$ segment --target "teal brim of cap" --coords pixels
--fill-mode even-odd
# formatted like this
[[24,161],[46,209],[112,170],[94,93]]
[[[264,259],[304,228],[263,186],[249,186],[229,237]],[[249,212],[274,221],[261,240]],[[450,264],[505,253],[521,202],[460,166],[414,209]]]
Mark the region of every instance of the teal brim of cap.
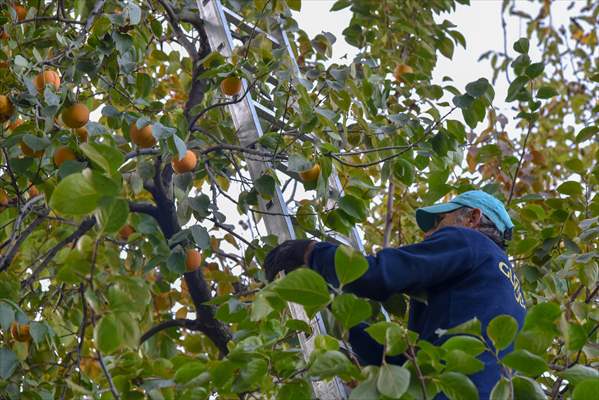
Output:
[[430,206],[426,207],[418,208],[416,211],[416,220],[418,225],[425,233],[434,227],[439,213],[440,214],[451,212],[463,207],[462,205],[454,203],[448,202],[450,203],[443,203]]

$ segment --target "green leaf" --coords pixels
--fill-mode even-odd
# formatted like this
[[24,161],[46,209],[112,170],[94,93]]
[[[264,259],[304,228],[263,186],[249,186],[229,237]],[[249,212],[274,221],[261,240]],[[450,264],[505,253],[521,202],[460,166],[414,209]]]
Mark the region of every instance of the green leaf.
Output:
[[473,97],[468,94],[464,94],[464,95],[455,96],[452,100],[453,104],[457,107],[463,109],[467,108],[473,103],[474,99]]
[[84,177],[82,173],[75,173],[66,177],[58,183],[52,194],[49,204],[50,208],[60,213],[74,215],[84,215],[90,213],[96,208],[100,195],[89,180]]
[[404,328],[396,325],[392,325],[386,330],[385,341],[386,344],[385,349],[387,355],[392,356],[398,355],[404,353],[408,347],[409,344],[408,339],[408,331]]
[[341,245],[336,249],[335,256],[335,271],[341,285],[344,285],[354,281],[362,276],[368,269],[368,263],[364,256],[357,250],[348,246]]
[[301,0],[286,0],[288,7],[293,10],[299,12],[301,9]]
[[529,81],[528,77],[520,76],[513,80],[508,89],[507,97],[506,97],[505,101],[508,102],[514,101],[517,97],[521,89],[523,89]]
[[512,380],[514,395],[514,400],[546,400],[547,398],[544,392],[539,383],[532,379],[522,376],[514,376]]
[[408,389],[410,381],[410,373],[408,369],[400,366],[389,364],[384,364],[379,371],[377,382],[377,388],[380,393],[393,399],[399,399]]
[[477,98],[485,94],[489,86],[489,81],[485,78],[481,78],[476,81],[467,84],[465,89],[466,89],[467,94],[474,98]]
[[460,373],[454,372],[446,372],[440,375],[440,384],[443,391],[450,400],[478,400],[479,398],[476,386],[472,383],[468,377]]
[[348,235],[353,227],[353,219],[342,210],[338,209],[334,209],[323,216],[323,221],[327,227],[331,228],[335,231],[343,234]]
[[272,199],[274,195],[275,191],[275,181],[273,177],[269,175],[263,175],[255,181],[255,186],[259,194],[264,198],[268,200]]
[[386,344],[386,335],[389,328],[397,326],[397,324],[390,322],[385,321],[381,321],[370,325],[365,330],[373,339],[382,345]]
[[256,295],[255,299],[252,303],[250,317],[251,321],[259,321],[267,316],[274,310],[267,299],[265,295],[260,292]]
[[326,283],[322,277],[314,271],[307,268],[301,268],[291,272],[278,281],[273,289],[284,300],[293,302],[310,307],[317,307],[326,305],[330,301],[330,297]]
[[588,338],[587,333],[583,327],[577,324],[573,323],[567,323],[565,337],[567,349],[574,352],[581,350],[586,343]]
[[487,334],[498,351],[504,349],[510,345],[516,336],[518,329],[518,325],[516,321],[512,316],[506,315],[499,315],[490,322],[487,327]]
[[18,361],[17,356],[15,352],[9,349],[4,348],[0,348],[0,378],[7,380],[14,372],[18,365]]
[[309,369],[309,375],[326,379],[337,375],[341,375],[350,372],[353,366],[344,354],[339,351],[331,350],[317,355]]
[[545,372],[548,368],[546,361],[541,357],[526,350],[520,349],[506,355],[502,360],[503,364],[524,374],[530,376],[537,376]]
[[448,371],[460,372],[469,375],[475,373],[484,369],[484,365],[481,361],[464,351],[455,349],[448,352],[444,357],[446,361],[446,367]]
[[453,41],[449,38],[447,37],[443,37],[443,38],[438,44],[438,48],[442,55],[443,55],[449,59],[452,59],[454,51],[454,45]]
[[538,90],[536,96],[537,98],[542,99],[548,99],[552,97],[556,96],[559,94],[556,89],[550,86],[541,86]]
[[349,7],[351,4],[351,0],[337,0],[333,5],[329,11],[336,11]]
[[596,399],[599,392],[599,378],[593,378],[584,380],[577,385],[576,386],[572,394],[572,400],[591,400]]
[[408,186],[413,183],[415,174],[414,170],[414,166],[408,161],[399,157],[394,160],[393,165],[393,176],[398,180]]
[[579,182],[573,181],[567,181],[558,186],[556,190],[560,193],[571,196],[575,196],[583,194],[582,193],[582,188]]
[[206,228],[202,226],[198,225],[193,225],[190,229],[193,239],[197,246],[202,249],[208,249],[211,245],[210,241],[210,237]]
[[337,320],[342,324],[345,329],[348,329],[354,326],[370,317],[372,310],[369,302],[354,295],[355,294],[346,293],[335,297],[332,304],[332,311]]
[[276,399],[279,400],[307,400],[311,399],[311,387],[309,383],[305,381],[301,380],[296,382],[288,383],[282,386],[278,391]]
[[128,201],[124,199],[116,199],[107,197],[100,201],[96,214],[96,218],[104,233],[113,233],[118,231],[127,221],[129,213],[129,208]]
[[557,333],[554,323],[556,319],[560,316],[562,312],[558,304],[549,302],[538,303],[529,310],[526,317],[523,330],[528,330],[534,328],[541,328],[544,330],[551,330]]
[[122,335],[120,331],[120,326],[114,314],[105,314],[96,325],[94,331],[94,341],[99,350],[104,353],[109,354],[119,349],[122,343]]
[[170,254],[167,259],[166,266],[169,270],[178,274],[183,274],[185,271],[185,262],[186,256],[178,245]]
[[479,320],[475,316],[474,318],[456,326],[446,330],[444,329],[437,329],[436,333],[440,335],[445,335],[450,334],[452,335],[457,334],[461,334],[477,336],[481,337],[481,325]]
[[185,143],[177,134],[173,134],[171,138],[172,138],[175,149],[177,150],[177,154],[174,155],[173,158],[177,158],[179,160],[185,157],[187,151],[187,147]]
[[339,206],[344,212],[353,217],[359,222],[364,221],[366,218],[368,210],[365,202],[359,198],[352,195],[344,195],[339,202]]
[[479,339],[475,337],[463,335],[459,335],[457,336],[453,336],[443,343],[441,347],[448,351],[456,350],[460,350],[465,352],[470,355],[475,356],[479,355],[481,353],[486,349],[486,345]]
[[119,325],[118,330],[121,334],[121,340],[123,345],[131,349],[136,349],[139,343],[139,339],[141,335],[137,321],[134,317],[132,313],[128,312],[120,312],[115,314],[117,324]]
[[595,126],[584,127],[576,136],[576,140],[575,138],[576,143],[580,143],[590,139],[597,133],[599,132],[599,127]]
[[132,25],[136,25],[140,23],[141,19],[141,9],[137,4],[133,3],[128,3],[125,8],[124,12],[129,18],[129,23]]
[[4,332],[8,332],[12,323],[15,319],[15,312],[13,307],[3,302],[0,302],[0,326]]
[[537,77],[543,73],[545,65],[543,62],[538,62],[540,63],[535,63],[531,64],[526,68],[525,72],[527,76],[531,79],[533,79]]
[[88,159],[94,164],[98,166],[108,172],[112,171],[110,165],[104,157],[95,147],[88,143],[81,143],[80,148]]
[[514,43],[513,48],[513,49],[519,53],[524,54],[528,53],[529,47],[529,40],[526,38],[520,38]]
[[495,385],[490,394],[490,400],[511,400],[511,382],[505,378],[501,378]]
[[31,336],[34,342],[34,343],[39,344],[44,338],[48,332],[48,328],[45,323],[41,322],[33,321],[29,324],[30,334]]
[[190,381],[206,370],[206,366],[203,362],[197,361],[189,361],[179,367],[175,373],[174,377],[174,381],[179,384],[184,384]]
[[575,386],[582,381],[591,378],[599,378],[599,371],[593,368],[578,364],[577,364],[557,374]]

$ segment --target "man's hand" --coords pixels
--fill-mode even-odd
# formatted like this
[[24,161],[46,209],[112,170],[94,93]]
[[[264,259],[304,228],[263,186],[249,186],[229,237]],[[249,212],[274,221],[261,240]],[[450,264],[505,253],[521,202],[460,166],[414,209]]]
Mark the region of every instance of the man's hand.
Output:
[[269,282],[273,281],[276,276],[280,271],[284,271],[287,273],[305,264],[305,256],[306,252],[314,241],[310,240],[287,240],[272,250],[266,257],[264,267],[265,265],[266,277]]

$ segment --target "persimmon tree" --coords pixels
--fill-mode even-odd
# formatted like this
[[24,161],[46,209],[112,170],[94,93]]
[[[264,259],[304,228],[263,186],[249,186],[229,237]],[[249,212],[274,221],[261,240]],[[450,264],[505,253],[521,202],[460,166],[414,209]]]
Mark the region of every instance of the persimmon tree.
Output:
[[[493,392],[492,399],[593,398],[599,389],[597,218],[599,76],[597,36],[599,5],[589,1],[576,8],[567,26],[553,26],[550,1],[541,2],[533,16],[504,0],[503,19],[520,17],[527,28],[525,37],[482,55],[494,68],[494,77],[475,77],[465,88],[453,86],[450,72],[440,83],[431,78],[439,56],[452,58],[455,47],[468,42],[450,21],[454,8],[467,6],[468,0],[402,1],[338,0],[331,12],[350,7],[353,16],[343,35],[359,52],[353,60],[329,62],[336,38],[328,32],[309,38],[290,13],[301,8],[301,0],[224,0],[254,30],[235,32],[238,46],[229,60],[212,50],[194,0],[110,0],[0,1],[0,119],[1,125],[0,230],[0,394],[11,399],[113,398],[117,399],[288,398],[311,398],[310,380],[339,377],[353,388],[351,398],[429,399],[442,390],[451,399],[479,398],[468,376],[483,368],[476,355],[516,345],[514,351],[501,360],[505,373]],[[497,317],[484,333],[476,319],[438,334],[454,335],[440,347],[423,341],[406,329],[406,296],[395,296],[384,304],[392,319],[386,322],[380,305],[330,287],[316,273],[302,268],[268,285],[260,265],[279,238],[261,231],[259,199],[270,200],[277,184],[283,187],[297,235],[326,240],[360,226],[368,252],[421,240],[414,218],[415,207],[479,186],[505,201],[517,225],[508,252],[519,275],[510,279],[523,289],[529,313],[521,333],[510,317]],[[250,93],[268,102],[280,122],[263,121],[264,135],[251,147],[240,146],[227,107]],[[385,346],[386,355],[405,355],[405,365],[363,366],[343,348],[349,328],[364,320],[371,322],[368,334]],[[310,315],[322,311],[331,335],[315,337],[315,351],[304,361],[296,334],[311,334],[309,325],[290,316],[287,302],[301,303]],[[365,261],[360,254],[342,246],[336,261],[342,286],[361,275]],[[282,17],[302,75],[293,74],[293,62],[265,36]],[[497,111],[494,86],[503,77],[510,83],[506,100],[515,112],[507,116]],[[273,166],[255,183],[248,177],[247,159],[267,160]],[[345,191],[339,196],[329,193],[328,178],[335,168]],[[541,48],[541,58],[529,55],[532,44]]]

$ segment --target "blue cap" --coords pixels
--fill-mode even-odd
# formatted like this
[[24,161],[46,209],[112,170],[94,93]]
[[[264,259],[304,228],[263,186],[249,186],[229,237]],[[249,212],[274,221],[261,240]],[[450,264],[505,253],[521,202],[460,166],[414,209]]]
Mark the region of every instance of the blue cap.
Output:
[[419,226],[422,230],[426,232],[434,227],[437,219],[437,214],[448,213],[463,207],[479,208],[486,217],[491,220],[502,235],[507,236],[506,233],[511,230],[514,226],[502,202],[497,199],[493,196],[481,190],[473,190],[462,193],[447,203],[442,203],[420,208],[416,210],[416,219]]

